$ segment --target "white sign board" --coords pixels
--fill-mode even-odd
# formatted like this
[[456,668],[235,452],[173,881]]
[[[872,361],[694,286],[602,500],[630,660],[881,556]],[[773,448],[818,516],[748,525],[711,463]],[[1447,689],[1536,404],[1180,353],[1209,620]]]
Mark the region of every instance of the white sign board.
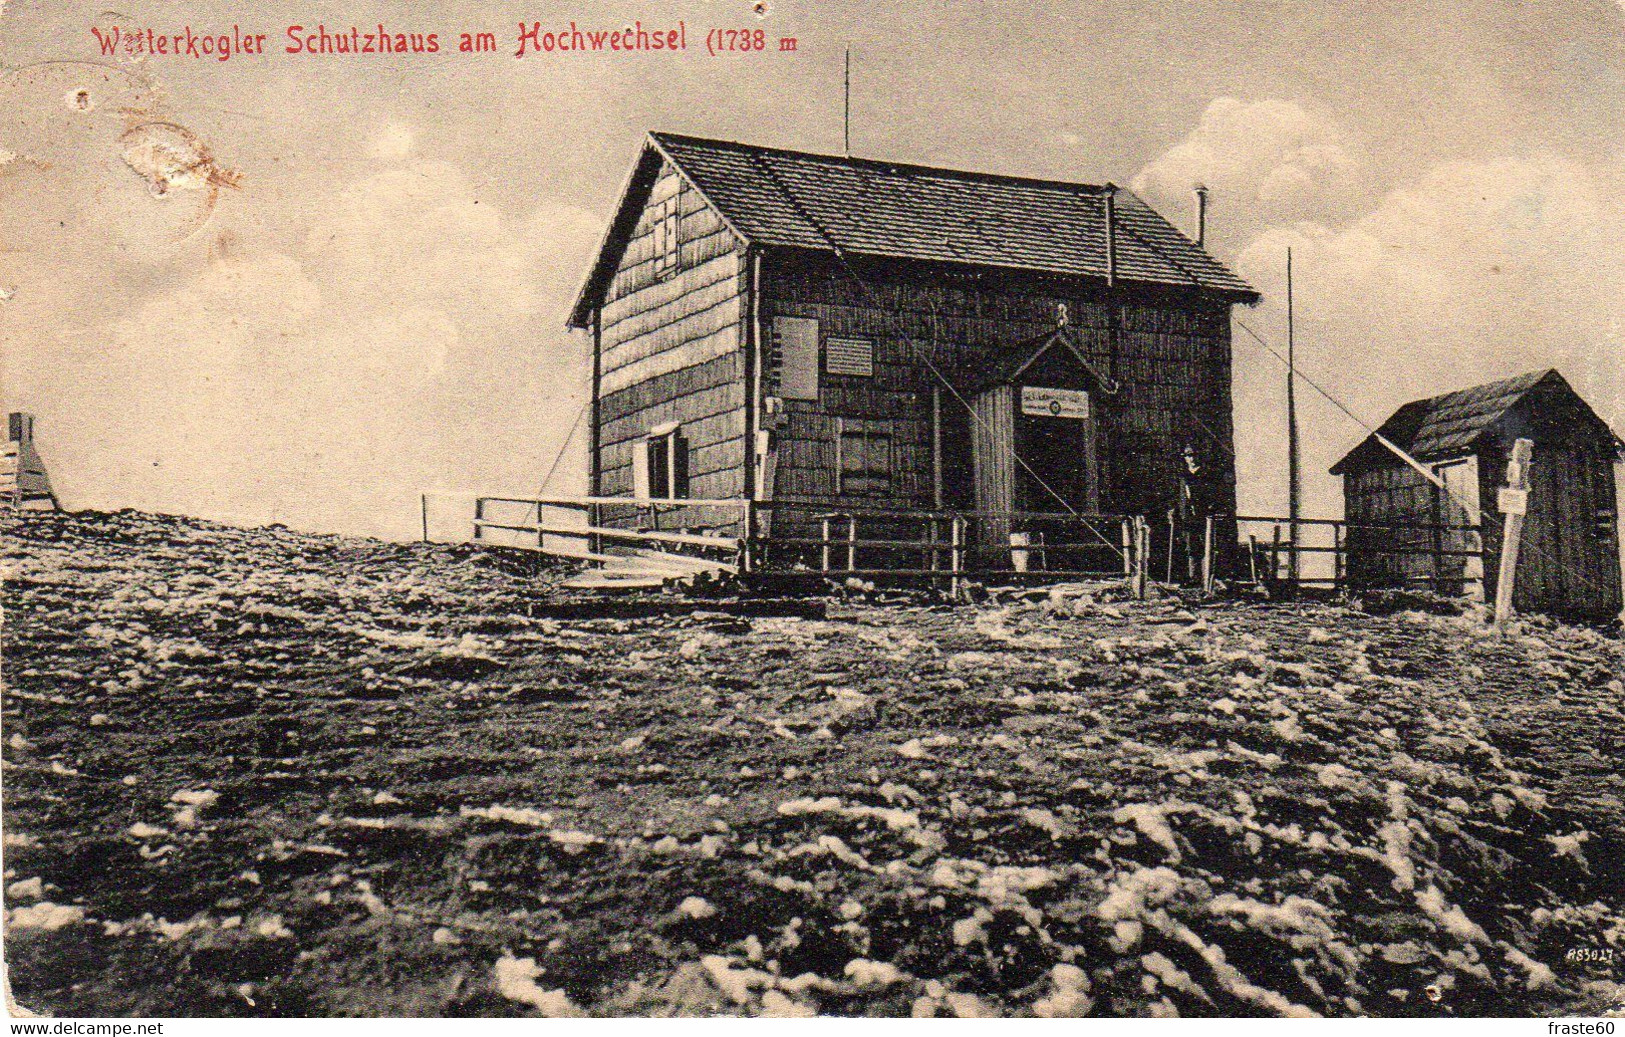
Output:
[[1504,487],[1499,490],[1498,499],[1498,510],[1502,513],[1508,515],[1526,515],[1528,510],[1528,503],[1529,491],[1525,489],[1517,489],[1509,487]]
[[780,365],[778,394],[785,399],[816,401],[819,397],[819,322],[812,318],[778,317],[774,322]]
[[1085,419],[1090,416],[1090,402],[1088,393],[1084,391],[1030,386],[1022,386],[1021,391],[1021,410],[1024,415],[1046,417]]

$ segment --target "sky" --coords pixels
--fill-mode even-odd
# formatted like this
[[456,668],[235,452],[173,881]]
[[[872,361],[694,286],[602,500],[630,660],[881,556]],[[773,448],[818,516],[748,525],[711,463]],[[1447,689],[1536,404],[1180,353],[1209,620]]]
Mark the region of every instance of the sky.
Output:
[[[583,490],[587,342],[563,323],[644,134],[652,128],[832,153],[842,148],[842,49],[852,48],[852,151],[867,157],[1129,186],[1184,229],[1192,226],[1191,186],[1210,187],[1209,248],[1265,293],[1235,327],[1237,455],[1242,509],[1280,513],[1285,505],[1285,369],[1253,336],[1285,349],[1285,250],[1292,248],[1299,369],[1369,425],[1405,401],[1524,371],[1556,366],[1617,430],[1625,423],[1625,94],[1625,0],[1322,3],[1251,0],[1122,3],[824,2],[500,3],[386,4],[182,3],[21,5],[0,6],[0,394],[7,409],[34,412],[38,445],[67,506],[142,509],[396,538],[418,535],[420,493],[434,493],[436,530],[463,531],[471,494],[554,492]],[[562,28],[686,25],[691,49],[683,54],[515,54],[520,23]],[[1367,430],[1306,385],[1299,387],[1308,514],[1337,515],[1341,487],[1325,470]],[[267,35],[264,55],[103,57],[92,26]],[[286,55],[287,25],[436,34],[440,54]],[[767,52],[709,57],[702,42],[709,28],[764,29]],[[463,31],[494,33],[497,53],[458,54]]]

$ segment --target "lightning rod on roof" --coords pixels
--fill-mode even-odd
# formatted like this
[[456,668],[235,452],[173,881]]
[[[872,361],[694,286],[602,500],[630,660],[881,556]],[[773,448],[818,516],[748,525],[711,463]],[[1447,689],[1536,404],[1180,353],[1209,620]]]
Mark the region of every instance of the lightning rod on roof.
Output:
[[843,90],[843,156],[851,158],[850,130],[851,50],[849,46],[845,48]]

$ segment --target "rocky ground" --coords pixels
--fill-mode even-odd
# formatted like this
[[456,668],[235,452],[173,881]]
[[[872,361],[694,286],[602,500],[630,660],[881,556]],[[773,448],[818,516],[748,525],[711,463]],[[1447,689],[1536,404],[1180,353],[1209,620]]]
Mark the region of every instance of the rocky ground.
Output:
[[32,1010],[67,1015],[357,1014],[1474,1015],[1607,1011],[1625,1002],[1625,648],[1616,635],[1534,621],[1497,640],[1476,617],[1337,605],[1117,601],[1114,587],[953,607],[924,602],[619,600],[606,605],[558,591],[557,581],[461,548],[397,545],[119,512],[5,519],[3,767],[6,954],[14,996]]

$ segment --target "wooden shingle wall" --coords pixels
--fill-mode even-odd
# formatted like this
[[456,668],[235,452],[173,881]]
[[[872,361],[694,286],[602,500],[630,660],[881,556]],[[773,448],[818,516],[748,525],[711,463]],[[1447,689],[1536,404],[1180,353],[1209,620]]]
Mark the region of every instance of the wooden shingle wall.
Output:
[[[1521,612],[1537,612],[1596,619],[1610,619],[1621,610],[1621,579],[1613,453],[1606,442],[1573,434],[1536,434],[1535,454],[1529,471],[1530,493],[1514,592],[1514,607]],[[1486,522],[1485,527],[1486,573],[1493,597],[1501,547],[1501,516],[1496,509],[1496,490],[1505,482],[1506,460],[1500,448],[1481,455]]]
[[[937,380],[926,360],[945,376],[986,363],[993,353],[1054,329],[1062,302],[1100,370],[1114,369],[1123,389],[1100,400],[1101,511],[1162,514],[1174,504],[1182,445],[1193,442],[1212,479],[1211,494],[1218,511],[1234,512],[1235,474],[1232,440],[1229,305],[1194,293],[1136,293],[1013,275],[999,279],[908,277],[866,270],[860,283],[834,259],[801,253],[770,254],[764,266],[764,314],[818,318],[822,335],[873,339],[875,375],[869,378],[822,373],[819,401],[788,401],[779,447],[777,494],[835,500],[831,438],[837,416],[889,422],[894,441],[893,507],[926,507],[931,503],[930,392]],[[968,484],[968,403],[943,390],[946,482]],[[949,504],[972,505],[962,496]]]
[[[734,234],[669,164],[661,170],[608,291],[601,315],[602,366],[599,443],[603,495],[631,495],[633,449],[650,429],[669,422],[680,422],[689,448],[690,495],[705,498],[738,497],[743,491],[745,389],[741,337],[746,274],[742,249]],[[659,271],[657,217],[675,197],[678,215],[679,260],[675,271]]]
[[1421,581],[1434,575],[1435,557],[1426,553],[1403,554],[1385,553],[1400,550],[1421,552],[1430,551],[1435,542],[1434,531],[1420,528],[1360,528],[1361,524],[1430,525],[1439,523],[1435,485],[1414,469],[1399,463],[1349,473],[1345,477],[1345,517],[1350,526],[1347,536],[1348,580],[1355,587],[1413,586],[1427,589],[1429,584]]

